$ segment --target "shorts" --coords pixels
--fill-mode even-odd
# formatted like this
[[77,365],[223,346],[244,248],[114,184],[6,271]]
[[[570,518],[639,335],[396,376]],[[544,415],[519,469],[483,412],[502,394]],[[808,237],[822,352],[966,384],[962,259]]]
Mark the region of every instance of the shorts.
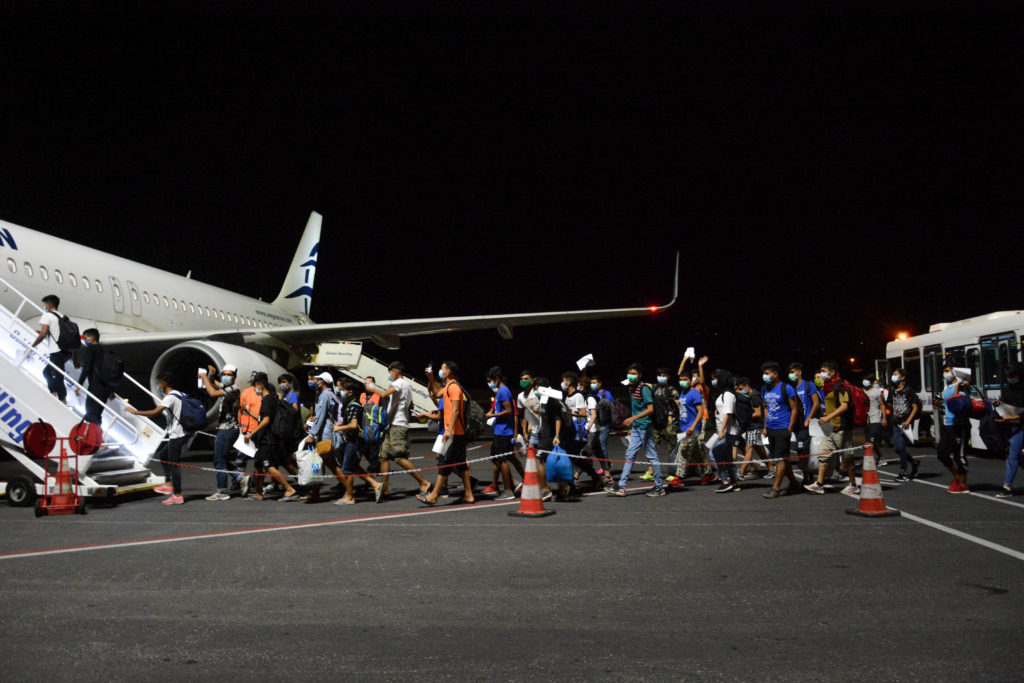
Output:
[[849,450],[853,442],[853,435],[851,430],[843,430],[839,431],[833,431],[831,435],[824,437],[821,442],[821,451],[819,457],[819,467],[823,464],[828,464],[834,459],[830,454],[836,451],[845,451],[840,454],[843,467],[848,468],[853,465],[857,451]]
[[772,459],[782,461],[790,456],[790,448],[791,434],[788,429],[767,429],[768,442],[768,456]]
[[292,453],[284,442],[280,443],[270,437],[261,442],[257,450],[255,457],[256,461],[261,464],[264,470],[273,467],[280,469],[286,469],[291,463]]
[[360,465],[361,456],[358,441],[354,440],[342,444],[342,461],[341,466],[343,474],[350,475],[364,472]]
[[742,436],[742,446],[763,446],[763,425],[757,424],[753,424]]
[[446,454],[438,455],[437,459],[437,463],[440,468],[438,473],[443,476],[448,476],[457,471],[459,473],[465,472],[468,468],[466,464],[467,454],[467,439],[465,435],[454,435],[450,438],[452,442]]
[[385,461],[403,458],[408,458],[410,453],[408,427],[404,426],[393,425],[387,431],[381,444],[379,456],[381,460]]
[[507,462],[511,459],[514,448],[513,443],[513,437],[510,435],[497,435],[493,437],[490,451],[492,463],[498,464],[503,462]]
[[[805,456],[810,454],[811,442],[811,437],[808,428],[803,428],[796,432],[796,450],[798,455]],[[806,458],[801,462],[806,462]]]

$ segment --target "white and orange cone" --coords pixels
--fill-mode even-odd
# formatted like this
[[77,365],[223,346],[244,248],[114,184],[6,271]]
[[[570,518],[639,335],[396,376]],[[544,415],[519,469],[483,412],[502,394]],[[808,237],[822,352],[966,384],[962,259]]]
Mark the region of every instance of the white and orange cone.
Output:
[[859,507],[855,510],[846,510],[847,514],[868,517],[883,517],[900,516],[900,512],[886,507],[876,467],[872,444],[868,443],[865,447],[865,451],[863,459],[862,476],[860,491]]
[[556,510],[545,510],[542,504],[534,446],[528,448],[528,455],[523,478],[519,510],[507,512],[509,516],[536,518],[543,517],[555,514]]

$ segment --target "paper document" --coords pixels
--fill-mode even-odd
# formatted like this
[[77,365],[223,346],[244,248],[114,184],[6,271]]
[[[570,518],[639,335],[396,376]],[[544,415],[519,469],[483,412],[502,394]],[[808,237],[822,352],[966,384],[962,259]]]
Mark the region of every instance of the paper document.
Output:
[[705,444],[706,448],[710,450],[714,448],[719,442],[721,440],[719,435],[717,432],[711,436]]
[[561,391],[555,390],[548,387],[538,387],[538,391],[542,394],[540,395],[559,400],[562,400],[563,395]]
[[693,347],[688,347],[685,352],[684,354],[684,358],[688,358],[693,359],[695,358],[695,348]]
[[822,437],[830,436],[834,427],[830,421],[823,424],[818,421],[818,419],[812,419],[809,425],[808,430],[811,437]]
[[578,370],[583,371],[587,367],[593,366],[596,363],[592,354],[588,354],[581,358],[577,362]]
[[972,370],[969,368],[964,368],[954,367],[953,370],[954,374],[958,379],[963,380],[970,380],[972,376]]
[[453,439],[445,440],[444,435],[438,435],[433,445],[432,452],[438,455],[444,455],[447,453],[451,446]]
[[996,410],[999,415],[1003,417],[1010,417],[1022,414],[1022,408],[1014,406],[1004,403],[1000,403],[1000,405],[996,406]]
[[488,426],[493,427],[495,422],[496,418],[492,417],[488,419],[487,419],[486,423]]
[[255,456],[256,450],[255,443],[251,442],[246,443],[243,435],[240,433],[233,446],[236,450],[246,456],[251,458]]

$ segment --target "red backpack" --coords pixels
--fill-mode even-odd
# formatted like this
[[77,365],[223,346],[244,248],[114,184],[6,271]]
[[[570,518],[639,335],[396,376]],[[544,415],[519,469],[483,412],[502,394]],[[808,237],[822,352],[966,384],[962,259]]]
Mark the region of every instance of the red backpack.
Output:
[[[849,395],[854,412],[852,422],[853,426],[860,427],[866,426],[867,422],[870,400],[862,388],[853,385],[844,379],[841,382],[842,386]],[[839,388],[838,384],[834,390]]]

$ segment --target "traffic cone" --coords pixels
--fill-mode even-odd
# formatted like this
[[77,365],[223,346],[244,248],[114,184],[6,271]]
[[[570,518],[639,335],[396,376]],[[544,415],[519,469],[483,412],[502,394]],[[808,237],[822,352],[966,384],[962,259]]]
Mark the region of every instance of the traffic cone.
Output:
[[556,510],[545,510],[542,505],[534,446],[528,448],[528,455],[524,475],[519,509],[515,511],[508,511],[509,516],[536,518],[543,517],[555,514]]
[[860,490],[859,508],[855,510],[846,510],[846,514],[868,517],[883,517],[900,516],[900,511],[887,509],[885,504],[881,486],[876,467],[872,444],[868,443],[865,448],[862,471],[862,479]]

